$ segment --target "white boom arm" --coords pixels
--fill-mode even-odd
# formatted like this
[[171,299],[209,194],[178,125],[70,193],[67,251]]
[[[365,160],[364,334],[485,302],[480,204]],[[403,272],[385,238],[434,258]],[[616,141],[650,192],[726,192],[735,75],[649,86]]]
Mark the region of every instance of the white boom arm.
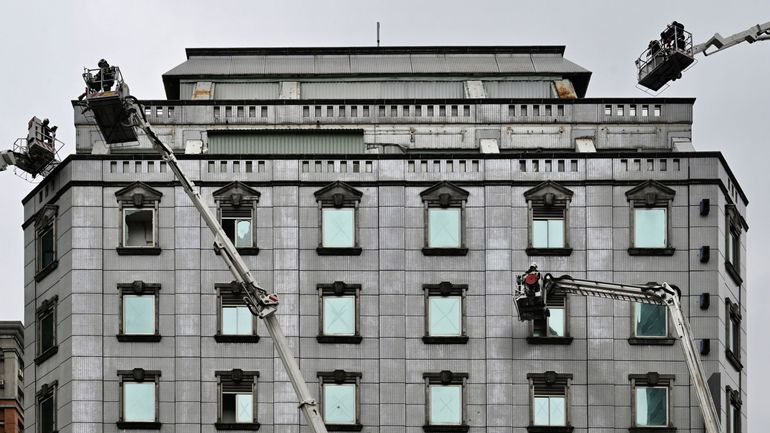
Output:
[[[770,40],[770,21],[763,24],[758,24],[746,30],[727,37],[724,37],[717,33],[704,43],[693,46],[693,55],[702,53],[706,56],[716,53],[743,42],[753,43],[757,41],[765,41]],[[713,47],[714,49],[709,51]]]
[[682,310],[679,298],[680,292],[666,283],[659,285],[639,286],[575,279],[568,276],[556,277],[547,274],[543,279],[543,287],[546,293],[560,292],[584,296],[599,297],[618,300],[667,306],[685,357],[692,383],[694,384],[704,420],[706,433],[722,433],[718,412],[708,389],[706,376],[694,340],[690,325]]
[[179,180],[185,192],[189,197],[214,235],[214,247],[223,259],[242,289],[244,299],[252,313],[262,319],[271,337],[299,400],[299,405],[313,433],[327,433],[326,428],[318,409],[317,402],[313,399],[275,314],[278,303],[278,296],[270,294],[257,283],[237,250],[222,228],[217,219],[209,210],[193,183],[182,170],[171,148],[159,139],[143,115],[144,109],[134,97],[126,97],[124,102],[129,124],[142,130]]

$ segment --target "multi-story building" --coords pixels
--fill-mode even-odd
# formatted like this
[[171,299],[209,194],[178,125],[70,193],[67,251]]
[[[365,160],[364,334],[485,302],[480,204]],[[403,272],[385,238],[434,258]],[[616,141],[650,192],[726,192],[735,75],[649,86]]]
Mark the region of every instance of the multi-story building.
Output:
[[0,433],[19,433],[24,431],[23,392],[23,368],[24,328],[22,323],[18,321],[0,321],[0,349],[3,355],[0,361]]
[[[163,75],[168,100],[144,100],[146,118],[173,149],[259,281],[282,297],[279,317],[330,430],[381,432],[541,432],[702,431],[701,412],[665,309],[604,299],[550,298],[547,322],[519,322],[511,299],[516,276],[536,261],[543,272],[625,283],[665,281],[680,287],[685,311],[691,321],[713,394],[729,432],[746,432],[745,264],[746,198],[720,152],[695,152],[691,139],[693,98],[585,98],[590,72],[563,58],[563,46],[504,47],[275,48],[188,49],[186,61]],[[293,391],[265,329],[245,308],[203,222],[167,166],[145,140],[108,149],[91,115],[75,103],[76,151],[24,199],[26,314],[25,406],[28,432],[112,432],[135,429],[169,432],[209,432],[222,429],[305,432]]]

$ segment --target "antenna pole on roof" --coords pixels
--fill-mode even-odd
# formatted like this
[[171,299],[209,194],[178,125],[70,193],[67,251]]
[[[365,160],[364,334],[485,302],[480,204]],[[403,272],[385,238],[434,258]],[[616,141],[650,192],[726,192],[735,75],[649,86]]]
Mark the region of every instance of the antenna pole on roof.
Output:
[[377,30],[377,47],[380,47],[380,22],[378,21],[376,26]]

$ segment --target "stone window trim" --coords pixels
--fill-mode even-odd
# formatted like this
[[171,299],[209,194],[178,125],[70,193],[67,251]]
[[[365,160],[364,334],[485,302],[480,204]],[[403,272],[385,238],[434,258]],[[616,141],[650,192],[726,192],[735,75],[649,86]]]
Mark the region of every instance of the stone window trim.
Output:
[[[466,406],[467,396],[467,382],[469,377],[468,373],[460,373],[447,370],[443,370],[440,372],[431,372],[423,373],[423,377],[425,384],[425,424],[422,431],[429,433],[437,433],[441,432],[450,433],[463,433],[469,431],[469,425],[467,425],[467,410]],[[461,424],[457,425],[430,425],[430,385],[462,385],[461,404],[462,411],[461,418]]]
[[733,389],[728,384],[725,389],[727,399],[726,400],[728,405],[726,423],[728,430],[726,431],[731,431],[729,427],[731,424],[735,427],[732,430],[733,433],[737,433],[741,432],[742,425],[741,424],[741,418],[733,419],[732,414],[733,412],[729,406],[731,406],[736,409],[740,414],[743,403],[740,395],[740,391]]
[[[54,205],[45,205],[37,214],[34,221],[35,239],[35,274],[34,278],[36,282],[39,282],[58,267],[58,250],[57,245],[58,229],[57,224],[58,206]],[[44,266],[42,262],[42,236],[50,230],[53,232],[53,242],[54,258],[52,262]]]
[[[159,292],[162,285],[155,283],[146,283],[140,280],[137,280],[131,283],[121,283],[117,285],[119,292],[120,299],[119,306],[119,332],[116,336],[117,340],[121,342],[159,342],[162,337],[159,330]],[[155,333],[146,335],[128,334],[124,333],[124,295],[152,295],[154,298],[155,312]]]
[[[445,281],[438,284],[423,284],[425,313],[424,316],[424,335],[422,338],[423,344],[466,344],[469,339],[467,334],[466,303],[468,284],[454,284]],[[430,325],[429,308],[430,297],[439,296],[443,297],[454,296],[461,296],[461,335],[457,336],[432,336],[428,334]]]
[[[341,181],[336,181],[322,188],[314,193],[318,206],[318,217],[319,237],[318,246],[316,249],[318,255],[361,255],[362,251],[359,241],[359,214],[358,210],[363,193],[360,191]],[[351,247],[327,247],[323,246],[323,208],[333,208],[337,209],[346,208],[353,208],[354,222],[354,245]]]
[[[631,383],[631,424],[633,426],[629,428],[629,432],[634,433],[653,432],[658,433],[676,433],[677,429],[673,424],[672,410],[674,406],[672,400],[672,389],[675,379],[675,375],[665,374],[661,374],[657,372],[649,372],[645,374],[629,374],[628,378]],[[636,426],[636,390],[637,386],[665,387],[668,388],[668,405],[667,409],[668,425],[659,427],[641,426]]]
[[[214,336],[215,341],[219,343],[259,343],[260,337],[257,333],[257,328],[258,320],[257,316],[252,315],[252,323],[253,335],[240,335],[224,334],[222,328],[222,318],[223,296],[243,296],[242,288],[236,281],[229,283],[216,283],[215,288],[217,295],[216,303],[217,314],[217,332]],[[244,306],[246,305],[244,301]]]
[[[57,316],[58,294],[51,298],[43,301],[36,311],[36,352],[37,356],[34,360],[35,364],[39,365],[56,354],[58,351],[57,326]],[[53,325],[52,333],[53,345],[47,348],[42,347],[43,340],[41,323],[43,318],[52,315]]]
[[[318,334],[316,339],[319,343],[358,344],[362,343],[362,337],[360,329],[360,322],[361,284],[348,284],[341,281],[336,281],[331,284],[318,284],[317,287],[319,306]],[[355,331],[354,335],[324,335],[323,328],[323,314],[324,310],[323,299],[326,296],[333,296],[337,297],[346,296],[355,296]]]
[[[218,395],[217,416],[217,421],[215,424],[215,430],[247,430],[254,431],[259,430],[261,423],[257,422],[258,416],[257,408],[258,404],[257,382],[260,375],[259,371],[247,371],[239,369],[234,369],[225,371],[215,371],[215,376],[217,379]],[[253,423],[222,422],[223,398],[223,392],[228,384],[237,385],[245,384],[247,386],[251,383]]]
[[[118,370],[117,374],[120,379],[119,384],[119,406],[120,410],[119,419],[116,424],[118,429],[154,429],[159,430],[162,425],[159,419],[159,384],[161,375],[161,371],[157,370],[146,370],[142,368],[135,368],[131,370]],[[127,382],[136,382],[140,383],[147,382],[153,382],[155,385],[155,421],[144,422],[146,421],[124,421],[124,384]]]
[[319,380],[319,392],[320,400],[319,409],[322,414],[324,413],[323,384],[356,384],[356,400],[355,404],[356,410],[356,419],[354,424],[325,424],[328,431],[361,431],[363,427],[360,419],[361,415],[360,410],[361,399],[360,392],[360,384],[362,377],[362,372],[352,372],[338,369],[333,371],[323,371],[316,373]]
[[[465,256],[468,252],[466,245],[466,204],[470,193],[448,181],[442,181],[421,192],[420,194],[423,204],[424,209],[423,213],[424,217],[424,246],[422,249],[422,253],[427,256]],[[429,220],[429,208],[460,208],[460,233],[461,245],[457,248],[437,248],[429,247],[429,237],[430,233]]]
[[[119,233],[118,246],[115,251],[120,255],[160,255],[161,251],[159,243],[159,203],[162,196],[161,192],[149,186],[142,182],[136,182],[114,193],[119,205]],[[153,225],[153,246],[128,246],[124,245],[125,232],[125,209],[145,209],[148,208],[154,211]]]
[[[528,239],[526,253],[530,256],[567,256],[571,255],[572,251],[570,244],[570,209],[571,199],[574,192],[555,182],[551,181],[545,181],[525,192],[524,196],[527,203],[528,213]],[[547,247],[533,247],[533,227],[536,214],[542,214],[540,213],[555,215],[560,213],[564,221],[564,246],[555,248]]]
[[727,253],[728,249],[728,245],[732,242],[733,235],[738,239],[739,243],[738,247],[740,247],[740,238],[743,231],[748,229],[745,219],[738,213],[737,208],[734,204],[728,204],[725,208],[726,221],[725,240],[725,259],[724,263],[726,272],[732,279],[737,286],[740,286],[743,282],[740,272],[740,267],[742,258],[740,248],[734,250],[735,263],[733,263]]
[[[212,194],[217,205],[217,219],[222,225],[223,211],[228,209],[250,211],[251,213],[251,247],[236,247],[237,251],[242,255],[258,255],[260,250],[257,246],[256,229],[256,207],[261,196],[259,192],[238,181],[234,181],[215,191]],[[219,250],[215,249],[218,255]]]
[[[569,303],[567,294],[560,295],[552,294],[547,297],[546,306],[554,306],[563,307],[565,320],[564,327],[564,336],[534,336],[534,321],[528,321],[529,331],[528,337],[526,339],[529,344],[538,345],[571,345],[574,339],[570,334],[569,319]],[[548,322],[546,318],[546,327]]]
[[[571,433],[575,428],[571,425],[570,394],[569,387],[573,378],[573,374],[562,374],[551,371],[547,371],[543,373],[527,373],[527,379],[529,382],[529,402],[530,400],[529,423],[526,430],[530,433]],[[548,395],[561,395],[565,396],[566,426],[546,426],[534,425],[534,401],[538,390]]]
[[742,342],[740,336],[740,330],[737,336],[730,335],[731,327],[731,321],[739,331],[742,319],[740,311],[740,304],[733,303],[730,298],[725,298],[725,333],[726,339],[736,339],[735,344],[737,348],[737,353],[734,352],[731,347],[725,346],[725,354],[728,361],[737,371],[741,371],[743,368],[740,351]]
[[[675,249],[672,245],[671,238],[671,218],[672,202],[676,191],[667,187],[661,183],[653,180],[649,180],[627,191],[626,196],[629,203],[629,243],[628,254],[634,256],[670,256],[674,254]],[[662,208],[666,209],[666,246],[661,248],[638,247],[634,247],[635,220],[635,215],[634,210],[638,208]]]
[[44,383],[36,393],[35,395],[37,408],[36,421],[39,427],[41,424],[42,411],[40,410],[40,406],[44,400],[51,398],[53,399],[53,408],[52,419],[54,428],[52,433],[58,432],[57,419],[58,406],[57,405],[57,400],[58,380],[53,381],[48,383]]
[[[668,307],[664,305],[659,305],[660,308],[664,309],[666,316],[666,336],[640,336],[636,335],[636,303],[631,303],[630,326],[630,336],[628,340],[629,345],[640,346],[671,346],[675,344],[677,340],[671,333],[672,332],[671,319],[669,312]],[[655,304],[647,304],[650,305],[657,305]]]

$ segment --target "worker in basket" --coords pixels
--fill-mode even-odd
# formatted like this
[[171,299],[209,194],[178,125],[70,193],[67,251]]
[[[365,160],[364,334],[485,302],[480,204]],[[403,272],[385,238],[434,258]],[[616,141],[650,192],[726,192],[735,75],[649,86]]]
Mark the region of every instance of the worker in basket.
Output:
[[109,65],[109,64],[105,59],[101,59],[98,63],[99,71],[94,75],[89,71],[83,74],[87,85],[86,92],[85,92],[77,98],[81,100],[89,93],[105,92],[111,90],[115,82],[115,76],[116,74],[115,67]]

